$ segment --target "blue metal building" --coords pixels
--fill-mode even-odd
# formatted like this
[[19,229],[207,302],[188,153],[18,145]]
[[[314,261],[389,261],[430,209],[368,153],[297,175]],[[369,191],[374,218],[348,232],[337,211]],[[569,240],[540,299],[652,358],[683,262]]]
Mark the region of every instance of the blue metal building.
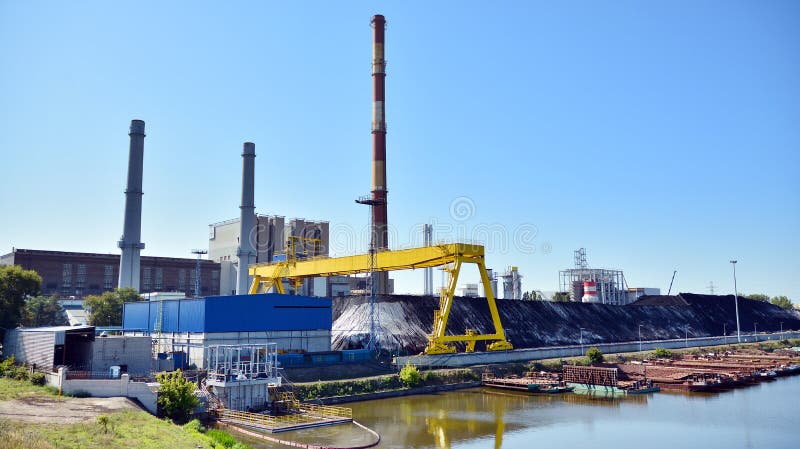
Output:
[[170,300],[124,303],[123,318],[124,333],[136,335],[149,334],[158,346],[155,352],[172,352],[181,351],[187,354],[187,363],[201,367],[204,362],[203,351],[205,347],[216,345],[276,343],[279,350],[289,352],[310,352],[329,351],[331,343],[332,311],[330,299],[270,293],[250,295],[216,296],[196,299]]
[[170,300],[128,303],[124,304],[123,321],[123,329],[156,331],[157,320],[161,319],[161,332],[202,332],[207,333],[222,332],[330,330],[332,325],[331,299],[277,294],[258,294],[253,295],[218,296],[195,299]]

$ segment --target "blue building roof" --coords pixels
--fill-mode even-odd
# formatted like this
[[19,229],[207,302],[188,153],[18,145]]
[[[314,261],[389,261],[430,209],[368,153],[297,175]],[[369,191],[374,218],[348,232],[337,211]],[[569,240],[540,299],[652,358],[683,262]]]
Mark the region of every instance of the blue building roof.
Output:
[[161,316],[161,332],[234,332],[259,331],[330,330],[332,324],[331,299],[269,293],[265,294],[225,296],[214,296],[205,298],[124,303],[123,328],[154,331],[157,318]]

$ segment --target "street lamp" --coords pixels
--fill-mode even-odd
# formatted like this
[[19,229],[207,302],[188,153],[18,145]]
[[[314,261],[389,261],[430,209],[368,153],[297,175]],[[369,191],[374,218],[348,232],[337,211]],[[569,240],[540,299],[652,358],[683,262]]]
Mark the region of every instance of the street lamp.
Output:
[[758,322],[754,322],[754,337],[755,341],[758,341],[757,328],[757,326]]
[[644,324],[639,324],[638,327],[639,346],[639,352],[643,351],[642,350],[642,343],[641,332],[641,328],[643,325]]
[[723,330],[724,342],[727,343],[727,338],[726,327],[727,323],[723,323]]
[[735,309],[736,313],[737,335],[737,339],[740,344],[741,342],[740,323],[739,319],[738,302],[738,294],[736,278],[736,266],[737,260],[730,260],[730,262],[733,266],[734,289],[735,291]]
[[685,330],[685,347],[689,348],[688,347],[688,324],[684,326]]
[[583,348],[583,332],[585,329],[581,327],[580,330],[580,337],[581,355],[585,354],[584,353]]
[[780,332],[781,340],[785,339],[784,338],[783,333],[783,322],[780,322]]

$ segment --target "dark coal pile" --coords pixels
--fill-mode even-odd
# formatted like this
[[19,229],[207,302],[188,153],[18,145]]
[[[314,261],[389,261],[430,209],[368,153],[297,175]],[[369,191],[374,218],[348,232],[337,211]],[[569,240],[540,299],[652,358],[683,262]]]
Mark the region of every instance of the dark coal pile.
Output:
[[[733,296],[702,295],[682,293],[674,296],[649,296],[627,306],[537,301],[496,300],[508,338],[516,348],[579,344],[582,327],[584,344],[638,340],[639,323],[643,340],[683,338],[688,330],[689,338],[722,335],[724,326],[729,334],[735,334],[736,326]],[[403,354],[414,354],[423,351],[432,328],[434,308],[438,308],[439,299],[430,297],[392,295],[379,298],[375,306],[376,326],[380,348]],[[352,349],[366,347],[370,325],[368,300],[363,297],[346,297],[333,299],[333,349]],[[739,311],[742,332],[752,333],[754,321],[759,331],[779,331],[781,321],[785,330],[800,329],[800,313],[783,309],[765,302],[739,298]],[[463,334],[467,328],[483,333],[493,333],[493,327],[485,298],[455,298],[448,325],[448,334]]]

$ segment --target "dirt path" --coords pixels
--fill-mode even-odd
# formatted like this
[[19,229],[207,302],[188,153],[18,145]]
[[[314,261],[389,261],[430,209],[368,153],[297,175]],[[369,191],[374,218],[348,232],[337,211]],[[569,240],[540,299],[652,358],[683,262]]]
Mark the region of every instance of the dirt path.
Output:
[[65,397],[60,400],[49,397],[24,397],[13,400],[0,402],[0,419],[23,422],[46,424],[70,424],[89,421],[93,421],[97,415],[111,413],[123,410],[143,410],[134,402],[124,397],[102,398],[77,398]]

